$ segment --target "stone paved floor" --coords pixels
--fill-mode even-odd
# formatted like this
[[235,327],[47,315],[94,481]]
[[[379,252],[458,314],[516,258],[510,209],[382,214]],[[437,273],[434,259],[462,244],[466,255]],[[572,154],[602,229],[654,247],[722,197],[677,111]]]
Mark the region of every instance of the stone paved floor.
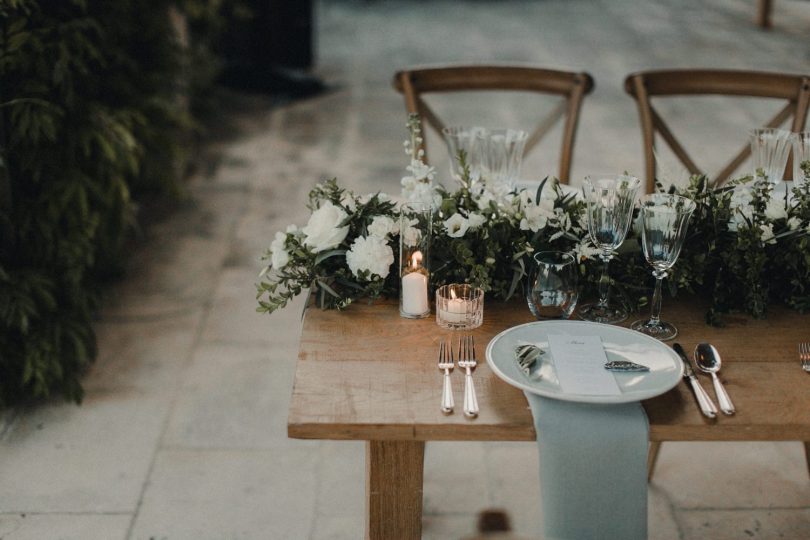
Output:
[[[279,228],[306,221],[305,196],[315,181],[334,175],[354,191],[397,191],[404,164],[402,102],[388,84],[394,69],[416,63],[499,60],[587,70],[597,78],[597,88],[584,107],[574,166],[575,179],[595,171],[641,170],[640,140],[635,107],[620,88],[624,75],[634,70],[657,67],[713,66],[810,72],[810,3],[785,0],[776,3],[775,30],[765,33],[752,26],[754,0],[659,0],[433,1],[318,2],[318,73],[334,88],[327,96],[274,108],[264,99],[240,99],[228,117],[230,137],[211,144],[217,159],[193,180],[178,212],[150,228],[146,242],[133,253],[129,277],[111,291],[98,326],[100,357],[85,381],[87,396],[81,408],[55,401],[8,416],[0,433],[0,539],[345,539],[363,536],[363,444],[289,440],[286,436],[286,413],[300,329],[301,301],[270,317],[255,314],[253,285],[259,266],[257,257]],[[665,444],[650,492],[650,533],[654,539],[810,538],[810,482],[799,443],[670,444]],[[476,513],[483,508],[507,507],[519,534],[535,538],[539,529],[537,466],[533,444],[438,443],[427,445],[424,530],[425,538],[459,538],[473,533]],[[673,127],[688,134],[700,162],[719,166],[739,143],[742,130],[767,117],[772,109],[763,106],[745,112],[709,99]],[[536,110],[515,102],[478,101],[469,106],[439,102],[462,121],[522,126]],[[526,164],[525,176],[537,178],[554,170],[553,149]],[[444,172],[447,160],[435,144],[434,163]],[[691,112],[676,103],[671,112]]]

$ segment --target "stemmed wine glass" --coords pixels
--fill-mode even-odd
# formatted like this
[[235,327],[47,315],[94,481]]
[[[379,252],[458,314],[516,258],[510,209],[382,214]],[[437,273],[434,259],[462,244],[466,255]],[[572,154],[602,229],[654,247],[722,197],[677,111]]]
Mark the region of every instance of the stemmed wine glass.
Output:
[[627,175],[602,175],[595,177],[586,177],[583,186],[583,192],[587,207],[587,222],[589,235],[593,244],[600,252],[600,258],[603,262],[603,272],[599,284],[599,293],[600,297],[598,302],[584,305],[579,312],[580,317],[585,320],[609,324],[619,322],[627,318],[627,311],[621,307],[610,305],[609,298],[610,283],[608,271],[609,262],[625,238],[631,223],[635,201],[642,182],[637,178]]
[[654,194],[645,196],[641,200],[642,240],[643,251],[647,262],[653,267],[653,274],[656,279],[655,289],[651,305],[651,316],[649,320],[641,320],[633,322],[630,328],[663,341],[674,338],[678,332],[674,325],[660,320],[662,282],[668,271],[677,260],[686,236],[689,220],[696,206],[694,201],[681,196],[666,194]]

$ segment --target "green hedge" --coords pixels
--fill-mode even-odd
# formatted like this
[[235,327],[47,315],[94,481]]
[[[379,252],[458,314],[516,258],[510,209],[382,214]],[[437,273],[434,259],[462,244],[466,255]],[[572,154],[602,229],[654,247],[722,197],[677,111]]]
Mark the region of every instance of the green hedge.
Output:
[[135,223],[134,200],[147,194],[160,195],[176,193],[189,119],[178,98],[184,69],[183,56],[166,12],[173,3],[167,0],[0,0],[0,281],[0,408],[21,400],[58,394],[78,402],[82,396],[80,376],[97,354],[92,322],[99,303],[100,283],[123,270],[125,242]]

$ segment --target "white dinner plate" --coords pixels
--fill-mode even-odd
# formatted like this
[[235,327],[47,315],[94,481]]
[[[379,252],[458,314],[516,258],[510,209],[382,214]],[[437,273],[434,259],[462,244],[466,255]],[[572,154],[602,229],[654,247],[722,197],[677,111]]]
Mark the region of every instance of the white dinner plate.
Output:
[[[678,384],[683,374],[683,364],[680,358],[672,349],[656,339],[626,328],[590,322],[589,321],[543,321],[528,323],[508,329],[493,338],[486,348],[486,360],[495,374],[509,384],[528,392],[559,400],[590,403],[613,404],[644,400],[663,394]],[[650,367],[649,372],[613,372],[622,395],[591,395],[566,393],[559,385],[553,364],[554,360],[548,347],[548,334],[563,335],[596,335],[601,338],[608,361],[627,360]],[[539,361],[540,367],[528,377],[518,366],[515,354],[515,346],[525,342],[536,344],[546,352]]]

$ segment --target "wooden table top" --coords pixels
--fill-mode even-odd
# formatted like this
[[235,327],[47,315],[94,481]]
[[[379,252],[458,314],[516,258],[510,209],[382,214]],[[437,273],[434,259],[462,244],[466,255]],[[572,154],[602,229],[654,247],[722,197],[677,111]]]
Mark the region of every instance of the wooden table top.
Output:
[[[469,419],[462,414],[463,376],[457,367],[452,376],[457,411],[445,417],[439,410],[442,380],[436,365],[439,339],[459,334],[439,328],[434,317],[418,320],[400,318],[396,302],[378,302],[373,305],[358,302],[343,312],[306,309],[288,421],[288,434],[291,438],[353,440],[536,440],[533,422],[524,394],[493,375],[483,356],[489,340],[506,328],[534,320],[523,302],[498,303],[490,300],[485,306],[483,326],[473,331],[480,364],[474,375],[480,410],[479,418]],[[713,421],[702,416],[688,385],[683,382],[662,396],[644,402],[653,441],[692,440],[810,440],[810,375],[800,369],[797,350],[799,341],[810,341],[810,316],[774,307],[766,320],[755,320],[745,316],[728,316],[726,328],[710,327],[703,322],[704,308],[691,301],[664,299],[663,318],[679,327],[678,341],[690,352],[698,342],[709,341],[722,353],[723,367],[720,375],[739,412],[733,416],[720,415]],[[716,403],[710,377],[698,374],[700,382]]]

